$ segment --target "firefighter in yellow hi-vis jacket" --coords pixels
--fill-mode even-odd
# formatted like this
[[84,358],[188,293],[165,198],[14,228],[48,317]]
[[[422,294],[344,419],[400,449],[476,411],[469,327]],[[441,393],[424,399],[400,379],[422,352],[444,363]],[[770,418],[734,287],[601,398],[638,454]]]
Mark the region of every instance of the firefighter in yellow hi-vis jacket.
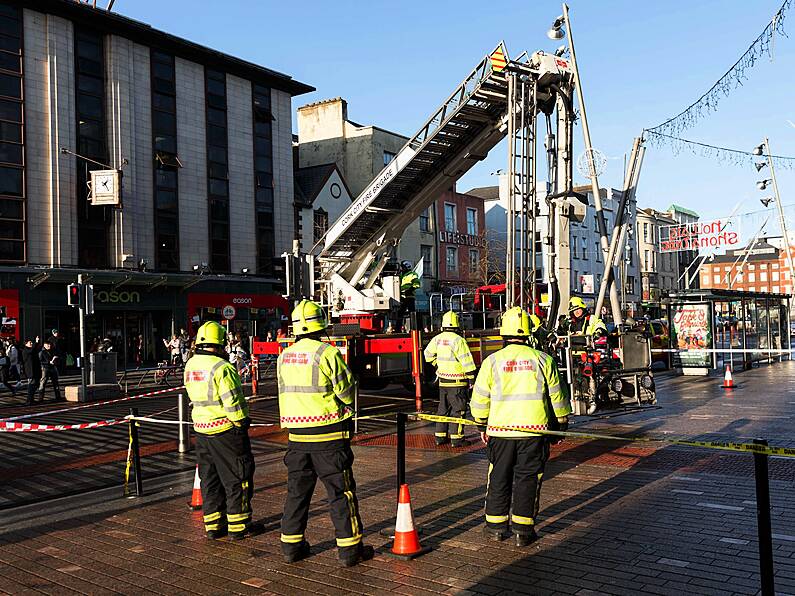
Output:
[[310,555],[310,547],[305,534],[311,499],[318,477],[325,486],[341,562],[348,567],[373,557],[373,548],[362,544],[362,527],[352,469],[354,457],[350,445],[355,387],[355,379],[338,349],[320,340],[327,326],[325,315],[319,304],[303,299],[292,312],[292,324],[296,342],[281,353],[277,362],[280,420],[282,428],[289,429],[287,454],[283,458],[288,471],[287,494],[282,521],[281,543],[285,561],[291,564]]
[[[439,398],[438,415],[463,418],[466,413],[470,387],[476,369],[471,352],[465,339],[458,333],[461,327],[458,314],[453,311],[448,311],[442,317],[442,332],[432,338],[424,352],[425,360],[436,367],[439,384]],[[463,432],[463,424],[436,423],[435,437],[437,447],[450,441],[454,448],[467,445]]]
[[254,462],[247,430],[250,422],[248,409],[237,368],[229,362],[225,349],[226,331],[219,323],[211,321],[203,324],[197,332],[195,353],[185,365],[184,383],[192,404],[192,418],[197,435],[196,445],[203,503],[204,520],[207,537],[214,540],[222,536],[228,531],[229,539],[237,540],[263,532],[261,524],[252,524],[251,500],[253,493]]
[[509,518],[517,546],[528,546],[536,537],[534,526],[538,510],[542,476],[549,453],[549,439],[531,432],[535,430],[548,430],[552,426],[565,430],[572,409],[569,400],[561,386],[558,370],[551,357],[526,345],[531,329],[530,316],[518,306],[504,313],[500,330],[505,346],[484,360],[475,383],[471,404],[471,412],[480,429],[483,442],[487,444],[489,467],[486,502],[486,530],[490,539],[500,541],[508,536]]

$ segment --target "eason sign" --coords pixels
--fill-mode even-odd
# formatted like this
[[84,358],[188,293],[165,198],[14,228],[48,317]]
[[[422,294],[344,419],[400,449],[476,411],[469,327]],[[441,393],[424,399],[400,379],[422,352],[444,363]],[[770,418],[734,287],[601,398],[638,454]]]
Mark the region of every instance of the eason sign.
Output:
[[661,226],[659,230],[659,240],[660,252],[696,251],[702,249],[716,249],[722,247],[732,247],[740,244],[739,232],[735,227],[735,221],[729,218],[705,222],[701,222]]

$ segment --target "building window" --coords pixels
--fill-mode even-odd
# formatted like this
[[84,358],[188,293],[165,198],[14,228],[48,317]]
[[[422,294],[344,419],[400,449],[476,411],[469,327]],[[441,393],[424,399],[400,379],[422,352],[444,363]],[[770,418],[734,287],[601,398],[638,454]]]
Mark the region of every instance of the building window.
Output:
[[477,210],[473,208],[466,208],[466,214],[467,234],[475,236],[478,234],[477,215]]
[[420,213],[419,220],[419,227],[421,232],[430,232],[430,207],[425,209],[421,215]]
[[477,274],[479,270],[480,262],[479,251],[476,249],[469,249],[469,270],[470,274]]
[[456,231],[456,204],[444,203],[445,230],[453,232]]
[[446,270],[448,274],[454,273],[458,273],[458,251],[457,247],[452,247],[448,246],[446,249]]
[[643,270],[648,272],[650,269],[649,270],[650,264],[650,251],[648,250],[644,250],[644,261]]
[[328,229],[329,218],[327,212],[321,208],[314,211],[313,220],[313,238],[315,243],[319,242],[323,237]]
[[205,74],[207,148],[209,221],[210,265],[213,272],[230,272],[230,229],[228,177],[228,151],[226,85],[226,75],[222,72],[206,69]]
[[754,272],[749,272],[747,281],[750,282],[755,282],[756,280],[756,276]]
[[626,280],[625,289],[626,293],[629,294],[634,294],[635,292],[635,280],[634,276],[627,276]]
[[432,255],[433,247],[429,245],[421,245],[420,247],[422,262],[423,260],[423,277],[429,278],[433,276],[432,260]]
[[775,293],[779,293],[780,289],[780,287],[778,286],[773,286],[772,288],[772,292]]
[[767,271],[760,271],[760,281],[763,282],[767,282],[768,280],[768,276]]
[[261,275],[274,275],[275,241],[272,133],[273,119],[271,101],[271,88],[255,84],[252,87],[254,142],[254,148],[256,240],[257,252],[256,256],[257,272]]
[[0,77],[3,81],[0,100],[0,263],[20,264],[26,261],[25,232],[26,198],[24,175],[24,150],[22,84],[22,17],[20,8],[2,5],[0,9]]
[[760,288],[760,292],[768,292],[768,287],[766,286],[761,286]]
[[176,92],[174,56],[153,50],[150,58],[152,101],[152,129],[154,153],[154,220],[155,242],[155,268],[164,271],[179,271],[178,179],[177,170],[180,165],[177,155],[176,116]]
[[383,151],[383,165],[386,166],[396,157],[396,153],[395,153],[388,151]]
[[[104,58],[103,35],[90,31],[76,30],[75,35],[75,69],[77,136],[77,154],[100,163],[108,163],[106,140]],[[104,168],[76,157],[78,228],[78,264],[85,267],[102,268],[109,266],[109,255],[108,230],[111,219],[111,208],[90,205],[88,186],[91,170]]]
[[779,281],[780,277],[780,272],[778,271],[773,271],[772,274],[772,281]]
[[643,225],[643,238],[644,242],[649,242],[648,233],[648,227],[649,229],[648,223],[644,222]]
[[[634,257],[634,250],[633,246],[629,245],[628,246],[629,249],[626,253],[627,264],[631,266],[633,265]],[[601,251],[601,247],[598,247],[600,251]]]
[[583,237],[581,239],[581,244],[582,258],[586,260],[588,259],[588,257],[587,238]]
[[716,284],[720,284],[721,280],[721,276],[719,274],[713,276],[713,283]]

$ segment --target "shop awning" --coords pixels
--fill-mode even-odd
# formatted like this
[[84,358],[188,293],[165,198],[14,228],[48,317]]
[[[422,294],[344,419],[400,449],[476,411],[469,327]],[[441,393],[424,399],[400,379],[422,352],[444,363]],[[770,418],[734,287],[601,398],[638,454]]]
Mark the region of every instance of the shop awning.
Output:
[[3,267],[0,272],[28,273],[27,282],[34,288],[44,283],[58,283],[67,284],[76,282],[78,274],[82,273],[87,282],[95,285],[110,286],[114,289],[125,287],[135,287],[149,291],[161,286],[174,287],[184,290],[201,283],[209,281],[230,281],[246,283],[279,283],[278,279],[247,275],[140,272],[128,270],[82,270],[67,268],[54,268],[50,269],[26,267],[13,268]]

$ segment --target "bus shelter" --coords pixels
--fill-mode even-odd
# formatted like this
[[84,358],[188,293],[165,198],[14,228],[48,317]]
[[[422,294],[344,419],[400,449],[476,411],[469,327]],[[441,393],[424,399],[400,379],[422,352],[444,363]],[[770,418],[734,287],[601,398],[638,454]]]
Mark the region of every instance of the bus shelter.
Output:
[[791,358],[789,295],[768,293],[717,289],[696,289],[670,292],[663,300],[663,305],[666,310],[670,333],[671,363],[673,368],[685,374],[709,374],[711,369],[723,370],[728,363],[733,370],[748,369],[756,363],[764,362],[771,363]]

